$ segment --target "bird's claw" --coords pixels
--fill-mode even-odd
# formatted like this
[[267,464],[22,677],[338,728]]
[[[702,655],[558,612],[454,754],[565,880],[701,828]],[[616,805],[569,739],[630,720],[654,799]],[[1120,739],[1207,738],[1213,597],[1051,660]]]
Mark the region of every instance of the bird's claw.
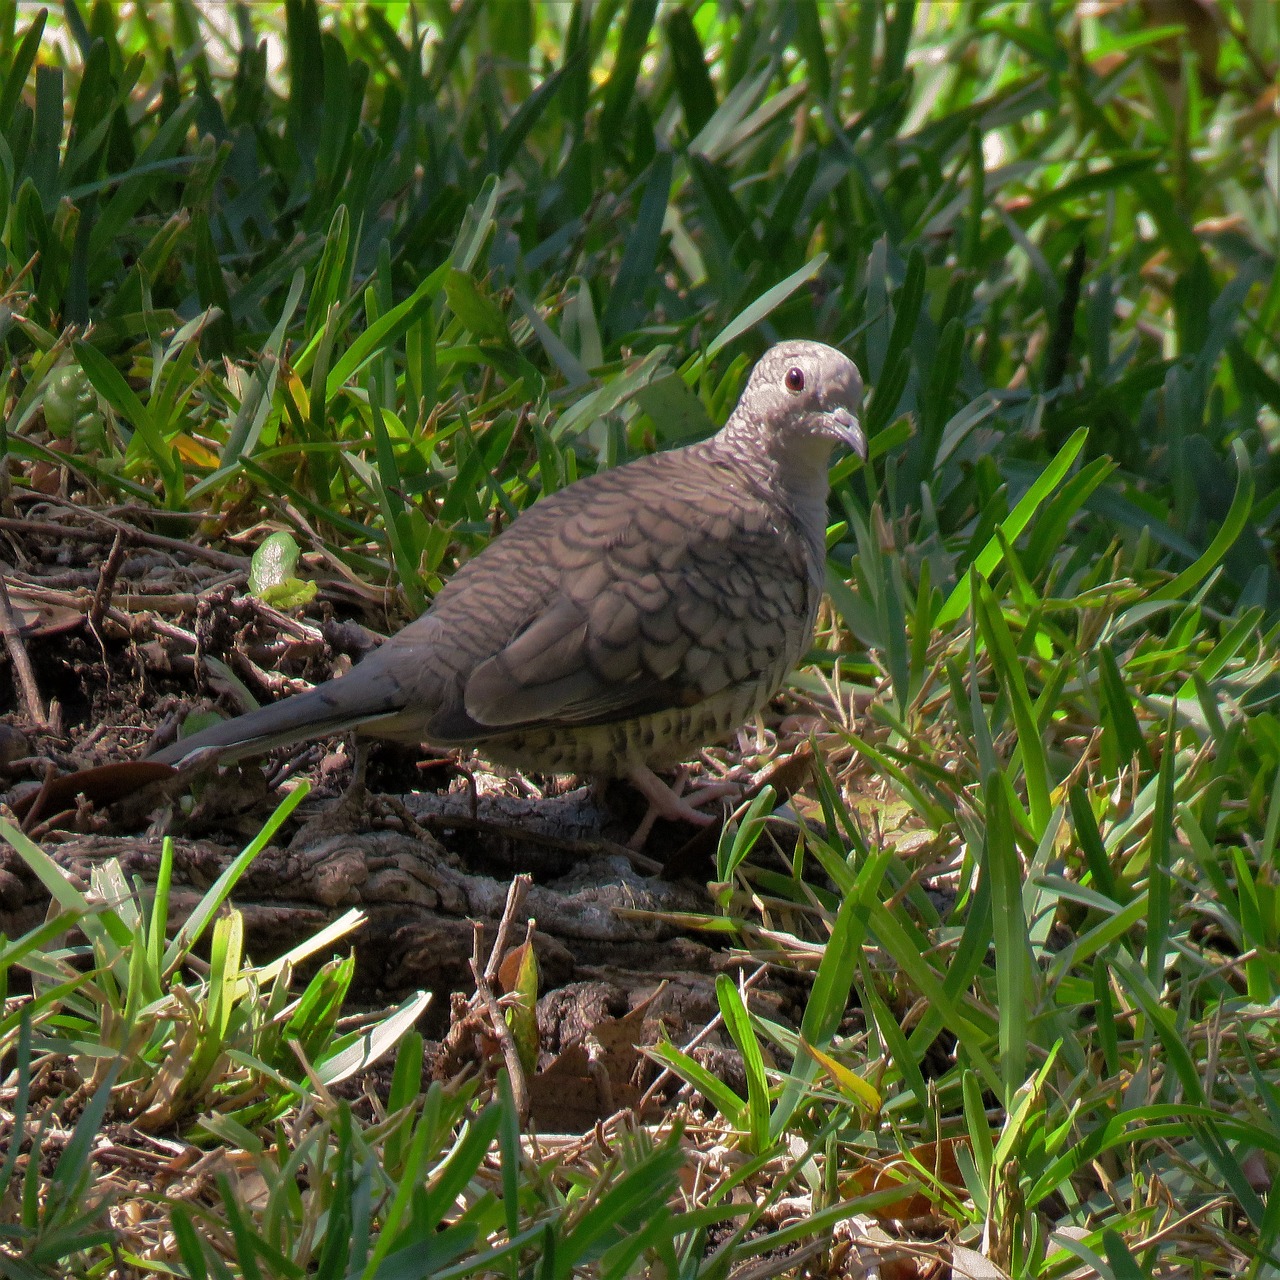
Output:
[[681,769],[672,784],[664,783],[648,766],[636,765],[627,773],[627,778],[649,802],[649,809],[628,842],[628,847],[634,850],[642,848],[658,818],[701,826],[711,825],[717,820],[715,816],[701,811],[702,807],[726,797],[741,795],[742,787],[732,782],[710,783],[697,787],[686,796],[683,792],[688,780],[688,769]]

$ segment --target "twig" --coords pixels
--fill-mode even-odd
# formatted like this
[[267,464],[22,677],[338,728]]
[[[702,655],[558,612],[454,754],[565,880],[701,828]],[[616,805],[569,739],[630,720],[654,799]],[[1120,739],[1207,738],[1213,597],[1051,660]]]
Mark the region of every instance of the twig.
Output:
[[44,774],[40,789],[22,820],[22,828],[25,833],[30,833],[40,816],[42,811],[46,804],[50,790],[57,774],[57,770],[52,761],[46,761]]
[[445,766],[452,766],[466,781],[469,800],[469,815],[472,823],[478,822],[479,793],[474,771],[466,767],[453,752],[446,755],[433,757],[419,761],[417,768],[421,772]]
[[88,626],[97,637],[104,612],[111,603],[115,583],[124,560],[125,533],[123,529],[117,529],[108,555],[100,570],[99,578],[88,616]]
[[[138,543],[158,549],[183,553],[205,561],[219,568],[247,571],[249,558],[220,551],[181,539],[148,532],[102,515],[88,508],[76,506],[75,514],[97,521],[113,533],[124,530]],[[18,532],[99,542],[103,540],[105,531],[76,524],[0,516],[0,528]],[[45,501],[51,500],[45,495],[39,495]]]
[[105,616],[123,628],[127,634],[131,636],[150,633],[163,636],[179,643],[186,649],[194,650],[198,649],[198,638],[194,632],[184,629],[153,615],[148,615],[144,618],[139,615],[127,613],[113,606],[105,610]]
[[476,984],[476,998],[486,1007],[495,1037],[499,1043],[511,1083],[513,1097],[521,1123],[525,1123],[530,1115],[531,1102],[528,1084],[517,1046],[492,986],[503,956],[514,919],[520,911],[533,877],[523,873],[514,877],[509,887],[506,903],[487,962],[481,967],[483,923],[473,920],[473,953],[469,964]]
[[[517,1113],[522,1126],[527,1122],[531,1111],[531,1103],[528,1085],[515,1041],[498,1000],[473,956],[471,966],[476,983],[476,997],[486,1006],[494,1034],[499,1043],[508,1072]],[[478,934],[483,931],[481,924],[476,921],[475,926]]]
[[508,938],[516,916],[522,908],[532,882],[532,876],[527,873],[521,873],[512,878],[503,913],[498,925],[496,937],[484,970],[485,978],[490,982],[496,977],[508,944]]
[[7,583],[0,574],[0,630],[13,665],[19,692],[27,716],[38,728],[48,731],[52,725],[41,700],[33,669],[11,607]]

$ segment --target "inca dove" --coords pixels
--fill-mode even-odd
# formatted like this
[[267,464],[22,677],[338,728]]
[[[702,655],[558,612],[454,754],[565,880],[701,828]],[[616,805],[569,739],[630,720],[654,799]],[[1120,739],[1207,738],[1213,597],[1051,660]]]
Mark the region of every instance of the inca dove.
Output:
[[539,771],[628,777],[663,816],[707,821],[652,773],[737,729],[776,691],[809,643],[823,586],[829,455],[834,445],[846,444],[866,460],[867,443],[856,416],[863,390],[857,367],[841,352],[816,342],[790,341],[773,346],[758,363],[735,410],[721,432],[705,441],[597,473],[540,500],[452,578],[425,614],[389,640],[345,676],[186,738],[151,757],[171,765],[205,748],[227,762],[291,742],[356,728],[372,736],[440,746],[473,746],[491,760]]

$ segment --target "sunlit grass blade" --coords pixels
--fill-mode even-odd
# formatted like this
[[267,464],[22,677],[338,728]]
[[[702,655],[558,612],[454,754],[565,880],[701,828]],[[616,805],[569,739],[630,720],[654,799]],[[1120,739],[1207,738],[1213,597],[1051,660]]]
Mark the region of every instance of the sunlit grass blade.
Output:
[[[1001,533],[1009,545],[1014,544],[1040,507],[1059,485],[1085,444],[1087,432],[1082,428],[1069,439],[1001,524]],[[963,576],[943,605],[934,624],[943,627],[959,618],[970,605],[970,578]],[[993,536],[974,560],[974,566],[981,577],[988,579],[1000,562],[1003,554],[999,538]]]

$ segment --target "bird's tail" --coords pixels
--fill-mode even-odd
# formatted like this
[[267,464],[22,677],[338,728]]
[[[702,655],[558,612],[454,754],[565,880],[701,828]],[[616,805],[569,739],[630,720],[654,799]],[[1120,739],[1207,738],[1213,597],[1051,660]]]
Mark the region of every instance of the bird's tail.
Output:
[[147,757],[153,762],[176,765],[198,752],[210,751],[214,760],[228,764],[281,746],[338,733],[397,714],[401,710],[388,689],[386,699],[377,698],[378,689],[356,672],[308,691],[227,720],[178,741]]

